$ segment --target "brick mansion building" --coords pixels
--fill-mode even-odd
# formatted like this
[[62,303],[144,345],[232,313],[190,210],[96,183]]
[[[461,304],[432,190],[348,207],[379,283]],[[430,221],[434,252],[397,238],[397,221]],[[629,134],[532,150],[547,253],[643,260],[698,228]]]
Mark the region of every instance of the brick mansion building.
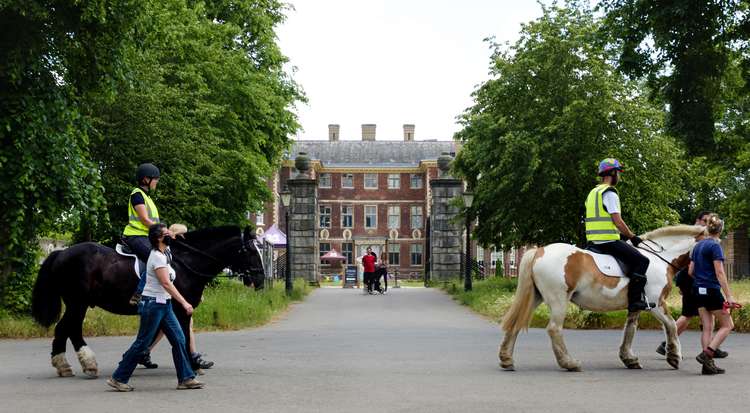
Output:
[[[276,197],[273,203],[267,204],[263,213],[255,216],[259,235],[275,224],[283,231],[285,227],[283,208],[277,194],[284,190],[287,179],[296,175],[293,159],[303,153],[311,159],[311,176],[317,180],[318,202],[317,228],[320,256],[333,249],[346,257],[345,265],[354,265],[369,246],[376,254],[387,253],[389,270],[403,278],[420,278],[424,276],[427,253],[427,222],[430,216],[431,195],[430,180],[438,176],[437,159],[444,152],[454,157],[459,148],[455,141],[415,140],[415,125],[403,124],[403,140],[376,140],[376,124],[363,124],[361,140],[340,140],[339,125],[329,125],[328,140],[296,141],[288,157],[269,185]],[[505,274],[512,273],[522,251],[512,251],[506,254],[508,260],[503,260],[500,253],[476,246],[472,254],[488,273],[494,273],[497,261],[509,263]],[[321,275],[340,273],[340,268],[321,262]]]

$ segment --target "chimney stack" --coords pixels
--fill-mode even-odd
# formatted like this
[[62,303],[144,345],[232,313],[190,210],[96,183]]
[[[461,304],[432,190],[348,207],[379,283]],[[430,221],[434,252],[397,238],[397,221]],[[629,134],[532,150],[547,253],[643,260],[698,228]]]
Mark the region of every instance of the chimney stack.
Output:
[[334,141],[338,141],[340,136],[339,132],[340,130],[340,125],[336,124],[330,124],[328,125],[329,135],[329,141],[334,142]]
[[375,141],[376,139],[376,124],[362,124],[362,140],[365,141]]
[[404,141],[413,141],[414,139],[415,125],[413,124],[404,124],[403,127],[403,131]]

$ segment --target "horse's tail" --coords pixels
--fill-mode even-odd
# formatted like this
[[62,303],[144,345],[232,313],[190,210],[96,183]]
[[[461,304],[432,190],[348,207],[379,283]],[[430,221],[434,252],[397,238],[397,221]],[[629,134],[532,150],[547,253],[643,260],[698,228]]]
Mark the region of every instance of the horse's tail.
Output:
[[503,318],[502,325],[503,330],[507,333],[515,333],[523,329],[527,329],[530,323],[538,293],[533,280],[533,265],[535,260],[537,249],[529,249],[524,255],[520,263],[520,270],[518,278],[518,283],[515,296],[513,302]]
[[51,326],[58,318],[61,311],[61,298],[60,291],[51,269],[60,251],[53,251],[44,261],[40,269],[32,294],[32,316],[38,323],[45,327]]

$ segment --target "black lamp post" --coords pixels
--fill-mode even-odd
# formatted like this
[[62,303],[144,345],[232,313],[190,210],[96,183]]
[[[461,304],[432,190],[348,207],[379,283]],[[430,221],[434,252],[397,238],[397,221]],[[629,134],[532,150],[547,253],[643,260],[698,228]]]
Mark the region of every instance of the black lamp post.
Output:
[[286,242],[286,257],[285,280],[285,290],[287,295],[291,295],[293,290],[293,286],[291,274],[291,235],[289,231],[289,210],[291,199],[291,193],[285,188],[279,195],[285,210],[285,220]]
[[465,283],[464,287],[465,291],[472,291],[471,262],[471,244],[470,240],[471,222],[469,214],[469,211],[473,202],[473,193],[467,191],[462,194],[465,209],[466,229],[466,251],[465,256],[466,260],[465,269]]

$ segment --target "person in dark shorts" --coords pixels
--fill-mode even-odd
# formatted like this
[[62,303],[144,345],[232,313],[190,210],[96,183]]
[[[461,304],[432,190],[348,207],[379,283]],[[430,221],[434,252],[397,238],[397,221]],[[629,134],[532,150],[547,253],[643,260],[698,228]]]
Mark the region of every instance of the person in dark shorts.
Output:
[[[731,308],[736,305],[731,293],[723,267],[724,257],[722,249],[719,243],[719,236],[723,229],[723,222],[717,214],[709,214],[706,219],[708,236],[696,244],[692,252],[689,272],[694,278],[693,292],[703,327],[701,338],[701,342],[703,350],[695,359],[702,365],[702,375],[723,374],[725,371],[715,365],[714,360],[716,350],[730,333],[734,326],[733,321],[727,307]],[[719,329],[712,335],[714,328],[714,317],[719,323]]]
[[[694,282],[692,277],[688,273],[687,267],[679,271],[676,275],[674,280],[680,292],[682,299],[682,309],[680,317],[676,320],[677,332],[678,336],[682,334],[688,327],[690,320],[694,317],[699,315],[697,304],[692,292]],[[710,213],[707,211],[701,211],[696,218],[695,225],[706,226],[706,218]],[[666,342],[663,341],[657,348],[656,352],[661,355],[666,356]],[[715,351],[714,358],[724,358],[728,356],[727,352],[717,348]]]
[[380,278],[383,277],[387,287],[387,257],[385,252],[382,252],[379,261],[377,262],[375,272],[373,278],[374,291],[376,291],[382,294],[385,292],[382,287],[380,282]]

